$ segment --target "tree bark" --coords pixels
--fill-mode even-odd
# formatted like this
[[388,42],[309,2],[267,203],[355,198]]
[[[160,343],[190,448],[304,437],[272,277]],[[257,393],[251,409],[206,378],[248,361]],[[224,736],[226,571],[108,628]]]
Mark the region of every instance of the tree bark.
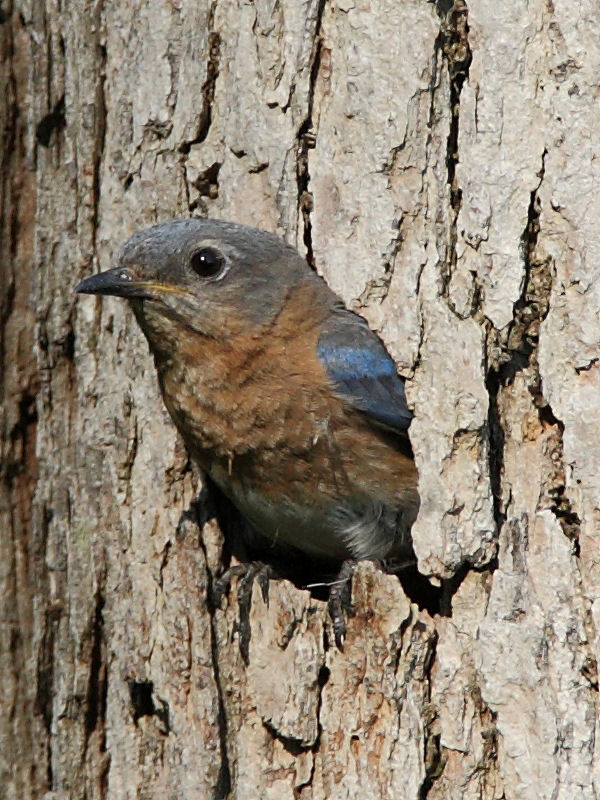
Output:
[[[600,199],[597,4],[587,0],[437,0],[299,0],[228,2],[5,0],[0,8],[2,148],[0,302],[0,798],[119,800],[126,798],[252,798],[323,800],[371,797],[440,800],[585,800],[599,796],[597,636],[600,623],[600,436],[596,412],[600,387]],[[343,653],[334,648],[325,603],[284,581],[272,581],[268,603],[253,589],[248,664],[241,656],[237,584],[219,609],[210,602],[210,589],[223,568],[222,537],[202,484],[162,404],[149,351],[125,302],[75,297],[76,281],[110,265],[126,237],[157,220],[190,215],[226,218],[273,230],[295,244],[330,285],[380,333],[407,380],[422,507],[413,532],[420,572],[430,580],[411,587],[365,563],[353,577],[353,610]]]

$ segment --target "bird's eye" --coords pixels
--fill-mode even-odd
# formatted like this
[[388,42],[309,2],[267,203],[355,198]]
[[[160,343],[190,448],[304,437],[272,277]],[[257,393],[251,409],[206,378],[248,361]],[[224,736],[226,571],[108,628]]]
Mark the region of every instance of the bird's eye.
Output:
[[190,261],[190,267],[198,276],[205,279],[217,277],[224,269],[226,262],[225,258],[219,250],[212,248],[203,248],[191,254]]

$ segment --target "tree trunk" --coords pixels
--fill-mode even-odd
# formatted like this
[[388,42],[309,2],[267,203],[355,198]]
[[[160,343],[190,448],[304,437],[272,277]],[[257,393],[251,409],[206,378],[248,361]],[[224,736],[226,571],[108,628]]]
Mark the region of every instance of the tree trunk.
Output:
[[[331,800],[346,798],[576,800],[599,796],[600,762],[596,751],[600,604],[600,436],[596,415],[600,386],[600,199],[597,4],[586,0],[402,0],[298,0],[231,2],[4,0],[0,9],[2,157],[1,194],[0,415],[0,795],[3,799],[248,798]],[[249,663],[240,655],[241,622],[236,583],[220,609],[212,607],[210,589],[223,568],[222,538],[197,474],[161,402],[149,350],[124,301],[75,297],[75,282],[112,264],[119,246],[133,232],[158,220],[190,215],[226,218],[274,230],[296,245],[336,291],[380,333],[407,379],[422,506],[413,534],[420,572],[432,580],[412,588],[364,563],[352,581],[354,611],[343,653],[334,648],[325,604],[285,581],[272,581],[268,605],[255,586],[251,601]]]

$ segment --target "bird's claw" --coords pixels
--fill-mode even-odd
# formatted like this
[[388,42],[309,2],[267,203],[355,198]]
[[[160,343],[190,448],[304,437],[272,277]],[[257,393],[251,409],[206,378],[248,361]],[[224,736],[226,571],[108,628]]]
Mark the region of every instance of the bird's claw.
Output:
[[213,585],[212,592],[212,599],[214,607],[219,607],[223,598],[229,591],[231,587],[231,583],[234,578],[245,575],[249,566],[248,564],[237,564],[227,569]]
[[249,563],[237,564],[226,570],[214,584],[212,594],[214,606],[219,606],[223,596],[229,592],[232,580],[237,577],[241,578],[238,598],[242,596],[251,595],[251,591],[254,580],[258,582],[264,602],[268,605],[269,587],[269,581],[275,574],[273,568],[269,565],[259,561],[254,561]]
[[337,577],[331,586],[328,601],[328,609],[332,624],[335,642],[339,650],[343,652],[343,647],[346,634],[346,618],[353,615],[353,610],[351,602],[351,580],[356,561],[349,560],[343,562]]
[[249,646],[251,633],[250,624],[250,611],[253,583],[257,580],[263,600],[268,606],[269,581],[275,574],[271,566],[262,562],[256,561],[243,564],[235,565],[226,570],[214,585],[212,594],[215,607],[219,606],[223,597],[230,589],[232,580],[236,577],[240,578],[237,595],[239,611],[239,621],[238,626],[240,651],[245,664],[249,663]]

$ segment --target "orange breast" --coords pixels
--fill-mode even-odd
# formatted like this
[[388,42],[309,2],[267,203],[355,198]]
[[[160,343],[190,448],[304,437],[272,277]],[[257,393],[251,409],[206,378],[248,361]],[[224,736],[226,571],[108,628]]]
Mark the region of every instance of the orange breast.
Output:
[[[311,284],[295,289],[279,315],[266,328],[216,340],[190,332],[178,338],[175,357],[156,361],[165,404],[194,456],[204,469],[220,477],[219,484],[235,480],[238,492],[266,491],[273,502],[307,503],[311,497],[327,503],[341,497],[363,494],[378,497],[384,502],[417,504],[415,464],[395,447],[392,436],[376,428],[332,391],[331,383],[317,355],[317,344],[323,320],[331,313]],[[243,330],[242,319],[227,328]]]

